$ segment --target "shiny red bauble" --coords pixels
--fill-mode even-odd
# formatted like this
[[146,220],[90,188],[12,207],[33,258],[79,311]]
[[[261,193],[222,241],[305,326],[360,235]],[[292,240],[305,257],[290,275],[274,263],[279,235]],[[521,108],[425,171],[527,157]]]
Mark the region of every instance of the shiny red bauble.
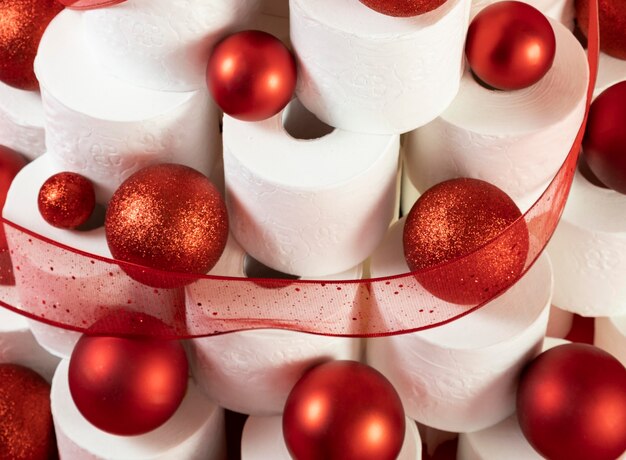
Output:
[[46,222],[55,227],[66,229],[74,229],[86,223],[91,215],[95,207],[95,192],[92,182],[81,175],[71,172],[62,172],[52,176],[43,183],[38,195],[38,210]]
[[276,114],[284,108],[291,99],[294,92],[297,79],[297,67],[292,53],[275,36],[259,31],[244,31],[229,36],[216,45],[210,57],[207,70],[207,84],[215,101],[225,113],[235,118],[246,121],[258,121],[266,119]]
[[[600,46],[602,51],[619,59],[626,60],[626,2],[619,0],[598,0],[600,32]],[[575,0],[577,24],[585,37],[588,33],[589,9],[589,0]]]
[[542,79],[552,66],[556,50],[556,39],[551,24],[541,12],[526,3],[515,1],[501,1],[485,7],[474,19],[469,27],[465,49],[468,62],[475,76],[487,85],[500,90],[515,90],[530,86]]
[[525,368],[520,379],[517,397],[517,413],[521,429],[532,446],[543,456],[550,460],[616,460],[626,449],[626,369],[616,358],[598,348],[583,344],[568,344],[553,348],[541,354]]
[[57,0],[62,4],[70,9],[81,10],[97,9],[112,6],[121,3],[125,2],[127,0]]
[[286,444],[292,456],[298,460],[319,459],[369,459],[376,460],[395,459],[402,448],[405,430],[405,417],[401,402],[394,388],[384,376],[372,368],[354,361],[332,361],[313,368],[306,372],[293,388],[286,403],[283,418],[283,432]]
[[410,17],[423,14],[433,10],[444,4],[446,0],[359,0],[365,5],[375,11],[389,16],[400,17]]
[[622,194],[626,194],[626,80],[609,87],[595,99],[591,106],[583,143],[583,156],[589,168],[598,179],[608,187]]
[[[525,265],[529,244],[528,230],[523,220],[518,220],[522,213],[509,196],[497,187],[482,180],[462,178],[443,182],[427,190],[416,202],[406,218],[403,236],[404,256],[411,271],[423,271],[415,275],[423,287],[437,297],[455,304],[475,304],[491,299],[495,294],[508,287],[518,280]],[[493,240],[497,240],[486,248],[481,248]],[[515,227],[507,228],[517,221]],[[457,263],[449,263],[462,258]]]
[[64,7],[56,0],[2,0],[0,4],[0,81],[20,89],[33,90],[38,88],[38,83],[34,73],[33,64],[41,38],[48,24]]

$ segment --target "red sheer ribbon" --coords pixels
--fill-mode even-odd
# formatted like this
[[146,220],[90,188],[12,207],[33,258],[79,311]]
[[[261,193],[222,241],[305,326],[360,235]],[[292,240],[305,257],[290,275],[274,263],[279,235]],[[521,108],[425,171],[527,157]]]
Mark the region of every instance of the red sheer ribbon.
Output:
[[[421,287],[413,273],[385,278],[354,281],[295,281],[184,275],[145,269],[153,279],[179,279],[188,283],[184,289],[156,289],[144,286],[128,277],[121,268],[130,264],[91,255],[63,246],[4,220],[11,247],[11,254],[16,282],[18,287],[0,287],[0,304],[24,315],[61,328],[83,331],[102,318],[115,318],[115,311],[140,311],[160,319],[169,327],[153,331],[156,336],[171,335],[171,331],[179,338],[197,337],[256,328],[279,328],[325,335],[350,336],[382,336],[415,331],[445,324],[484,305],[453,305],[434,297]],[[540,198],[524,215],[497,238],[471,254],[442,266],[422,271],[430,276],[468,263],[477,262],[508,232],[515,232],[526,226],[530,237],[530,247],[524,271],[528,270],[539,256],[553,233],[563,210],[574,174],[586,122],[586,115],[569,155],[551,183]],[[598,23],[597,0],[591,0],[588,57],[591,75],[588,89],[587,108],[590,104],[597,69],[598,51]],[[123,334],[131,333],[121,322],[99,321],[99,333]],[[495,292],[492,299],[503,293]]]
[[115,5],[121,3],[125,2],[127,0],[57,0],[66,7],[70,9],[81,10],[85,10],[102,8]]

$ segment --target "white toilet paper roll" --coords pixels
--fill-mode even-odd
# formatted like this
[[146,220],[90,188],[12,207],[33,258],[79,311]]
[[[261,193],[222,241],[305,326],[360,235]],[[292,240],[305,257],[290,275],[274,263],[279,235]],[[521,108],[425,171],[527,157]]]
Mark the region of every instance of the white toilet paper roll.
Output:
[[614,317],[595,318],[595,323],[594,344],[610,353],[618,359],[626,367],[626,316],[616,316]]
[[[95,183],[98,201],[106,202],[121,182],[138,169],[158,162],[173,162],[188,165],[208,175],[219,154],[219,128],[218,115],[211,102],[206,89],[185,93],[162,92],[135,87],[115,78],[105,76],[95,63],[85,44],[80,12],[65,10],[52,21],[43,36],[35,63],[35,70],[41,86],[46,122],[46,141],[48,150],[63,168],[83,174]],[[106,13],[110,13],[118,7],[106,8]]]
[[174,459],[197,460],[217,460],[223,458],[225,449],[223,410],[205,398],[197,388],[192,379],[189,383],[187,393],[176,413],[162,426],[146,434],[138,436],[117,436],[106,433],[94,427],[80,413],[74,403],[69,390],[68,377],[69,360],[65,360],[60,363],[52,383],[51,406],[60,458],[87,460],[97,459],[116,460],[164,460]]
[[554,338],[564,338],[568,335],[572,328],[574,315],[570,312],[561,309],[553,305],[550,310],[550,314],[547,329],[546,336]]
[[247,21],[256,0],[134,0],[104,9],[94,9],[83,13],[84,40],[90,52],[98,62],[100,71],[136,85],[159,90],[178,91],[196,90],[205,86],[205,75],[208,58],[215,43],[237,27]]
[[[514,409],[515,385],[518,374],[526,362],[534,357],[539,350],[546,331],[551,298],[552,282],[550,262],[546,256],[542,256],[523,278],[507,292],[471,314],[443,326],[415,333],[366,340],[367,362],[387,376],[399,393],[408,416],[422,423],[442,430],[455,432],[474,431],[490,426],[511,414]],[[409,272],[403,255],[402,240],[404,218],[391,228],[387,237],[372,257],[371,272],[374,278]],[[378,308],[393,311],[394,304],[412,305],[419,309],[420,299],[412,292],[397,288],[396,284],[403,280],[390,280],[390,286],[373,288]],[[388,288],[399,293],[394,296],[377,290]]]
[[611,86],[622,81],[626,80],[626,60],[618,59],[601,52],[600,54],[597,78],[594,93],[594,98]]
[[547,186],[567,156],[584,117],[589,74],[585,52],[573,35],[563,25],[551,20],[556,35],[557,51],[553,66],[543,79],[531,87],[515,91],[496,91],[485,88],[475,80],[469,68],[464,74],[458,95],[450,107],[433,122],[407,135],[406,156],[408,171],[413,184],[422,192],[442,181],[458,177],[470,177],[484,180],[501,188],[516,201],[523,200],[529,195],[538,196]]
[[[241,460],[292,460],[284,440],[282,430],[282,416],[262,417],[250,416],[247,420],[243,430],[241,444]],[[422,460],[422,446],[418,430],[414,421],[407,419],[406,424],[404,444],[396,460]]]
[[577,172],[575,176],[568,201],[561,220],[547,248],[554,267],[555,286],[553,303],[560,308],[584,316],[615,316],[626,315],[626,234],[626,196],[611,190],[595,186]]
[[0,82],[0,145],[8,147],[22,154],[29,159],[33,159],[45,152],[44,116],[40,93],[33,91],[26,91],[14,88]]
[[[545,15],[561,23],[570,30],[573,30],[575,25],[575,11],[574,0],[520,0],[535,7]],[[500,0],[472,0],[471,16],[472,18],[485,7]]]
[[397,135],[373,135],[352,133],[338,129],[317,139],[315,133],[305,132],[297,134],[307,139],[296,139],[289,134],[283,125],[295,125],[305,130],[321,124],[294,99],[283,112],[263,122],[249,123],[224,116],[224,159],[230,227],[237,240],[251,256],[268,266],[283,272],[301,276],[315,277],[345,271],[366,259],[382,238],[393,216],[396,197],[396,178],[398,165],[399,139]]
[[450,0],[431,12],[411,18],[397,18],[380,14],[355,0],[290,0],[291,38],[299,65],[299,79],[297,93],[303,104],[323,121],[333,126],[351,131],[369,133],[403,133],[424,125],[442,113],[457,93],[463,66],[463,46],[468,25],[470,0]]

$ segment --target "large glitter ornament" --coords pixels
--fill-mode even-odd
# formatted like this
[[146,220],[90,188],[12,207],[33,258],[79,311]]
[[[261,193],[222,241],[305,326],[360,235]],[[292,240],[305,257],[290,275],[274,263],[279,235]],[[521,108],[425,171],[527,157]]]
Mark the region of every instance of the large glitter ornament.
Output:
[[420,15],[436,9],[447,1],[445,0],[359,0],[365,5],[373,10],[386,15],[396,17],[410,17]]
[[56,443],[50,405],[50,385],[43,378],[33,371],[22,366],[4,363],[0,365],[0,459],[23,460],[43,460],[55,458],[56,448]]
[[[178,408],[186,393],[188,378],[188,363],[184,349],[179,341],[148,337],[140,333],[144,323],[147,334],[158,320],[143,315],[133,326],[134,336],[114,337],[87,333],[80,338],[71,355],[68,375],[70,391],[74,402],[81,413],[88,421],[101,430],[118,435],[139,435],[156,429],[168,420]],[[101,325],[95,324],[91,330],[97,330]],[[115,318],[107,318],[103,321],[113,322]]]
[[589,168],[598,179],[608,187],[622,194],[626,194],[626,80],[608,88],[595,99],[591,106],[583,143],[583,156]]
[[332,361],[313,368],[306,372],[293,388],[286,403],[283,416],[283,432],[286,444],[292,456],[300,460],[315,459],[369,459],[376,460],[395,459],[402,448],[405,430],[405,416],[399,396],[389,381],[376,370],[354,361]]
[[517,413],[521,429],[532,446],[543,456],[551,460],[615,460],[626,450],[626,369],[617,359],[599,348],[584,344],[566,344],[551,349],[541,354],[524,369],[520,380],[517,397]]
[[549,22],[543,14],[535,8],[525,3],[516,1],[501,1],[485,7],[473,20],[468,31],[465,50],[469,65],[477,78],[491,87],[502,90],[515,90],[530,86],[542,79],[552,66],[556,51],[556,41],[554,32]]
[[271,117],[284,108],[291,99],[294,92],[297,78],[297,70],[294,57],[281,41],[267,33],[259,31],[244,31],[229,36],[216,45],[210,57],[207,69],[207,85],[216,102],[225,113],[235,118],[246,121],[259,121]]
[[[446,301],[458,304],[475,304],[489,299],[518,280],[524,267],[529,246],[528,229],[523,221],[519,221],[504,233],[502,232],[521,217],[521,212],[509,196],[497,187],[481,180],[464,178],[443,182],[427,190],[416,202],[406,218],[403,237],[404,255],[411,271],[426,270],[415,275],[422,286],[434,295]],[[473,252],[498,237],[497,241],[490,246]],[[447,263],[468,255],[461,261],[452,265]]]
[[[205,274],[216,264],[224,249],[228,235],[228,218],[225,204],[218,190],[204,175],[189,167],[173,164],[163,164],[145,168],[128,178],[114,194],[108,206],[105,222],[105,231],[108,245],[114,258],[154,269],[190,274]],[[168,279],[153,275],[149,270],[124,266],[125,271],[132,277],[143,283],[158,287],[171,287],[180,286],[194,280],[174,277]]]
[[20,89],[33,90],[38,88],[38,83],[33,70],[33,64],[41,38],[48,24],[64,7],[56,0],[0,0],[0,81]]
[[62,172],[52,176],[43,183],[38,195],[38,208],[44,220],[53,226],[66,229],[74,229],[86,223],[95,208],[95,191],[92,182],[78,174],[70,172]]
[[[614,57],[624,60],[626,60],[626,3],[622,0],[598,0],[600,31],[600,45],[602,51]],[[589,0],[575,0],[575,4],[577,23],[584,36],[587,37],[588,33],[589,11]]]

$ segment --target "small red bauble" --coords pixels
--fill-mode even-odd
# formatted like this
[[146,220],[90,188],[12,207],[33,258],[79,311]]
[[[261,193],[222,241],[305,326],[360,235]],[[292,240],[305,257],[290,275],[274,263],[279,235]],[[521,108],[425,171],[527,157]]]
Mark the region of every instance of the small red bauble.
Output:
[[6,0],[0,2],[0,16],[2,23],[0,27],[0,81],[17,88],[28,90],[38,89],[38,83],[33,70],[33,64],[41,38],[48,24],[64,7],[56,0]]
[[50,385],[35,372],[22,366],[11,364],[0,364],[0,458],[15,460],[43,460],[55,457],[56,447],[55,435],[50,406]]
[[423,14],[433,10],[444,4],[446,0],[359,0],[365,5],[375,11],[389,16],[400,17],[409,17]]
[[225,113],[235,118],[246,121],[257,121],[266,119],[276,114],[284,108],[290,100],[294,92],[297,79],[297,69],[294,57],[281,41],[269,34],[259,31],[244,31],[229,36],[216,45],[209,60],[207,71],[207,85],[216,102]]
[[[138,335],[134,337],[111,337],[86,333],[80,338],[72,352],[69,368],[69,387],[74,402],[81,413],[88,421],[101,430],[118,435],[139,435],[156,429],[168,420],[179,407],[186,393],[188,376],[188,364],[184,349],[179,341],[159,339]],[[145,322],[148,330],[156,320],[149,317]],[[133,331],[137,333],[140,322],[136,322]]]
[[626,80],[614,85],[607,89],[595,99],[591,106],[585,134],[583,141],[583,156],[589,168],[598,179],[608,187],[622,194],[626,194]]
[[283,418],[283,434],[291,455],[299,460],[316,459],[369,459],[376,460],[395,459],[402,448],[405,430],[405,419],[402,404],[394,388],[384,376],[372,368],[354,361],[332,361],[313,368],[306,372],[293,388],[286,403]]
[[517,413],[521,429],[532,446],[543,456],[551,460],[615,460],[626,450],[626,369],[616,358],[598,348],[583,344],[568,344],[553,348],[541,354],[524,369],[520,381],[517,396]]
[[[606,53],[619,59],[626,60],[626,2],[617,0],[598,0],[599,13],[600,35],[600,42],[601,50]],[[575,0],[575,4],[577,23],[584,36],[587,37],[588,33],[589,11],[589,0]]]
[[95,208],[95,192],[92,182],[81,175],[71,172],[64,172],[53,175],[45,181],[40,189],[38,197],[38,205],[39,211],[46,222],[55,227],[67,229],[74,229],[86,223]]
[[[416,275],[422,286],[434,295],[449,302],[460,304],[474,304],[490,299],[493,295],[517,281],[524,267],[529,246],[529,239],[526,225],[522,220],[504,234],[487,250],[475,251],[496,238],[521,216],[521,212],[509,196],[497,187],[481,180],[462,178],[443,182],[426,191],[416,202],[406,218],[403,237],[404,253],[409,268],[413,271],[439,267]],[[447,263],[471,254],[456,265]]]
[[[228,235],[228,218],[225,204],[219,191],[204,175],[189,167],[173,164],[162,164],[145,168],[129,177],[114,194],[108,206],[105,222],[105,231],[108,245],[114,258],[155,269],[182,273],[203,274],[208,272],[217,262],[225,247]],[[143,283],[158,287],[176,287],[192,281],[172,278],[168,280],[154,276],[138,268],[124,267],[125,271],[132,277]]]
[[542,13],[528,4],[516,1],[503,1],[487,6],[473,20],[468,31],[465,50],[468,62],[475,76],[491,87],[502,90],[514,90],[528,87],[539,81],[550,69],[554,60],[556,49],[556,42],[554,32],[550,23]]

